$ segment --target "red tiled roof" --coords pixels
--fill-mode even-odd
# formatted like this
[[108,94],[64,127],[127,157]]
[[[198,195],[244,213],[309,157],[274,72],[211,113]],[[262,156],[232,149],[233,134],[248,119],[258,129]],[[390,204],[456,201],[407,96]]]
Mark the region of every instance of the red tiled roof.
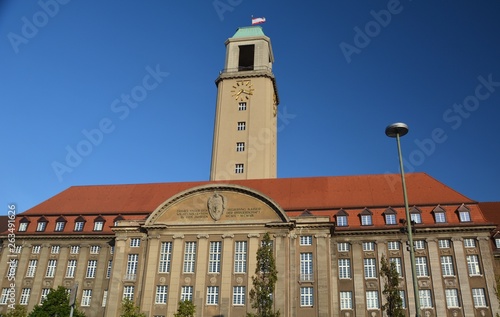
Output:
[[[154,211],[161,203],[180,192],[199,185],[222,183],[236,184],[256,190],[266,195],[275,201],[286,211],[313,209],[357,208],[383,206],[403,206],[403,199],[400,174],[381,174],[374,175],[267,179],[230,181],[220,182],[212,181],[144,184],[73,186],[26,211],[23,215],[58,215],[76,214],[80,215],[91,214],[131,214]],[[411,173],[406,175],[409,205],[419,205],[458,204],[475,202],[424,173]]]
[[[329,216],[331,221],[335,221],[335,215],[341,208],[347,213],[349,226],[336,228],[341,231],[364,228],[375,229],[391,228],[385,222],[384,211],[391,206],[397,214],[397,219],[405,218],[401,181],[399,173],[378,175],[295,178],[244,180],[220,182],[210,181],[196,182],[115,185],[77,186],[71,187],[21,214],[16,219],[16,228],[22,220],[30,222],[27,231],[19,234],[34,234],[41,235],[66,234],[75,235],[88,234],[92,235],[113,234],[111,229],[117,216],[122,216],[127,220],[144,220],[165,201],[181,192],[198,186],[210,184],[234,184],[247,187],[262,193],[272,199],[284,209],[290,217],[300,217],[306,209],[313,215]],[[489,224],[475,202],[424,173],[413,173],[406,176],[409,206],[418,206],[422,213],[422,223],[428,226],[471,225]],[[359,215],[366,206],[372,214],[373,225],[368,227],[361,226]],[[446,212],[447,223],[435,224],[432,211],[438,205]],[[471,222],[461,223],[456,210],[464,203],[470,210]],[[60,216],[64,217],[66,224],[63,232],[55,232],[55,223]],[[74,232],[75,221],[81,216],[86,221],[83,231]],[[104,221],[103,231],[94,231],[94,222],[98,218]],[[37,222],[43,219],[48,224],[43,232],[36,232]]]
[[486,218],[489,221],[493,223],[497,224],[498,228],[500,228],[500,202],[481,202],[480,204],[479,202],[479,207]]

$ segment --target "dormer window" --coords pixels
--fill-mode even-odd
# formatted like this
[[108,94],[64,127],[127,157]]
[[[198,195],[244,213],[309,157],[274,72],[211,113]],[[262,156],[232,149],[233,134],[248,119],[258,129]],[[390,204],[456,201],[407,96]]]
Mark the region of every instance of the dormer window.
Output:
[[435,223],[446,223],[446,216],[445,211],[442,207],[438,206],[435,208],[434,208],[432,212],[433,212],[435,220]]
[[43,217],[41,217],[38,221],[36,231],[39,232],[44,232],[46,228],[47,222],[47,220]]
[[396,225],[397,223],[397,216],[396,211],[392,208],[387,208],[384,212],[385,221],[386,225]]
[[348,225],[348,215],[342,208],[336,215],[336,226],[341,227],[347,227]]
[[77,232],[82,232],[85,224],[85,220],[84,218],[80,216],[75,221],[74,231]]
[[470,211],[463,203],[457,210],[459,216],[460,222],[471,222]]
[[64,230],[66,223],[67,222],[65,218],[61,216],[56,221],[55,227],[54,231],[58,232],[62,232]]
[[100,216],[94,220],[94,226],[93,230],[96,231],[102,231],[103,229],[104,223],[104,219]]
[[29,220],[25,217],[23,217],[20,221],[18,229],[19,232],[23,232],[27,231],[27,228],[29,224]]
[[360,214],[361,221],[361,225],[364,226],[368,226],[373,225],[372,218],[372,213],[369,209],[365,208]]
[[119,222],[120,221],[125,219],[120,215],[121,216],[117,216],[114,220],[114,226],[117,226]]
[[412,220],[415,224],[419,224],[422,223],[421,210],[414,206],[414,207],[411,208],[410,212],[410,216],[411,222]]

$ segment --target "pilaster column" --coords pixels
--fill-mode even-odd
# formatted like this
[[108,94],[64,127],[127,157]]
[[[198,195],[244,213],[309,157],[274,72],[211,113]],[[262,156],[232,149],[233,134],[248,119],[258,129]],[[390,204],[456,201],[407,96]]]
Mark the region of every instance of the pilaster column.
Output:
[[475,316],[473,303],[469,280],[469,272],[468,272],[466,255],[464,251],[463,239],[458,237],[452,238],[453,249],[456,257],[457,271],[457,276],[461,277],[459,283],[460,287],[460,291],[462,295],[462,301],[464,312],[464,316]]
[[497,293],[496,288],[496,282],[495,275],[491,273],[494,272],[493,264],[495,260],[493,259],[491,251],[491,240],[489,236],[482,237],[478,237],[478,241],[479,247],[480,258],[482,262],[484,272],[483,272],[485,279],[487,287],[487,292],[489,296],[489,307],[493,309],[492,315],[495,316],[498,311],[499,304],[498,299],[495,295]]
[[142,271],[143,281],[143,294],[142,301],[141,305],[142,311],[146,311],[151,312],[153,308],[156,290],[156,275],[158,271],[158,256],[160,252],[160,240],[159,242],[160,235],[155,233],[150,235],[146,238],[148,242],[146,248],[141,251],[146,255],[145,258],[145,262],[141,265],[143,272]]
[[318,316],[331,316],[330,311],[331,304],[330,299],[329,280],[330,282],[330,244],[330,238],[329,240],[330,235],[325,233],[326,234],[319,234],[315,235],[316,241],[316,257],[312,257],[316,259],[316,269],[317,275],[316,285],[317,291],[317,302],[318,312]]
[[351,247],[352,245],[352,259],[351,263],[353,274],[354,287],[355,309],[355,316],[366,316],[366,311],[365,289],[364,285],[365,283],[364,276],[364,270],[363,263],[364,255],[362,249],[362,241],[353,241]]
[[446,298],[445,293],[443,286],[443,282],[441,266],[441,262],[439,250],[437,244],[437,239],[426,239],[427,249],[428,249],[429,263],[431,273],[432,281],[432,286],[434,294],[435,302],[435,306],[436,316],[446,316],[447,313],[446,302],[445,300],[436,300],[440,298],[444,299]]
[[[184,239],[184,234],[174,234],[172,238],[173,238],[172,249],[171,273],[170,283],[168,291],[169,292],[168,299],[166,316],[173,316],[176,312],[178,303],[180,298],[179,293],[181,274],[184,256],[183,255],[184,245],[183,247]],[[192,298],[195,299],[194,293]]]
[[123,272],[126,265],[126,252],[125,254],[127,237],[126,234],[117,233],[115,240],[115,245],[113,261],[113,270],[110,283],[109,284],[108,296],[107,301],[106,316],[119,316],[121,306],[123,289],[123,285],[122,281],[124,273]]
[[[288,262],[289,264],[289,279],[288,286],[290,302],[289,303],[290,308],[289,309],[289,317],[297,317],[298,302],[295,298],[299,298],[298,289],[296,281],[299,281],[299,274],[296,262],[297,256],[297,239],[298,237],[296,233],[290,233],[289,238],[289,253],[290,253]],[[283,315],[286,315],[285,311]]]

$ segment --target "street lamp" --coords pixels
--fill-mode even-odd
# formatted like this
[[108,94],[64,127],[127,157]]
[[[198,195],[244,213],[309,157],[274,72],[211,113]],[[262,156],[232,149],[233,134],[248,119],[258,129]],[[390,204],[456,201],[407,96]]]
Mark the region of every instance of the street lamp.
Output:
[[420,305],[418,284],[416,271],[416,267],[414,246],[412,232],[412,223],[409,211],[406,187],[405,179],[402,156],[401,148],[400,143],[400,138],[408,133],[408,126],[403,123],[395,123],[386,127],[385,132],[387,136],[392,138],[396,137],[398,151],[401,177],[405,207],[407,231],[410,255],[410,259],[412,271],[412,277],[414,294],[415,302],[415,316],[420,317]]

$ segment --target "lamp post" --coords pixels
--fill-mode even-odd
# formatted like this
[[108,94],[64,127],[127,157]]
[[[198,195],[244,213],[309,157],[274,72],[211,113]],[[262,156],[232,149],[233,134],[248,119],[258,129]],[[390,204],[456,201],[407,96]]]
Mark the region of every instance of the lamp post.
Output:
[[405,208],[406,217],[407,233],[409,246],[411,267],[412,269],[412,277],[414,294],[415,302],[415,316],[420,317],[420,305],[419,292],[416,269],[415,253],[412,232],[412,224],[410,215],[409,211],[406,187],[405,179],[402,156],[400,141],[400,137],[401,137],[407,134],[409,129],[407,125],[403,123],[395,123],[386,127],[385,132],[387,136],[392,138],[396,138],[398,151],[401,177],[403,192]]

